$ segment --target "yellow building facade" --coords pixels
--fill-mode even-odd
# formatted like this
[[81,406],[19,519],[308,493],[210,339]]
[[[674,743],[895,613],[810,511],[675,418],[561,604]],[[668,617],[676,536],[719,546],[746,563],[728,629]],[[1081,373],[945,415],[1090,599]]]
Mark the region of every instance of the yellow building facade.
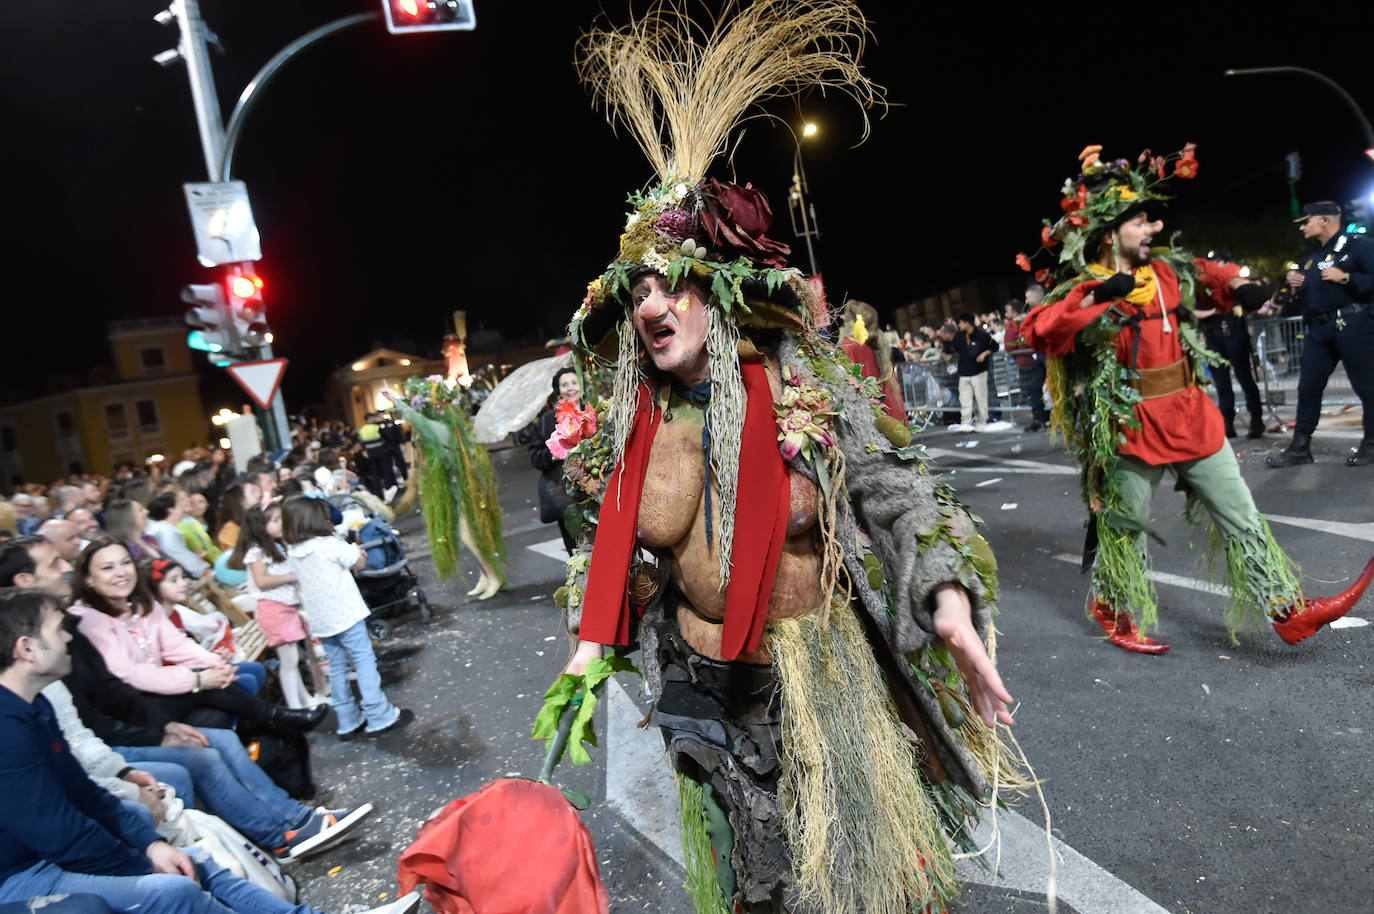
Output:
[[0,406],[0,479],[10,485],[26,482],[45,482],[74,473],[110,474],[115,465],[128,460],[140,466],[153,454],[163,454],[175,462],[184,448],[208,442],[208,420],[199,394],[199,382],[186,341],[186,329],[179,317],[110,322],[108,330],[116,378],[109,383],[87,386],[23,402]]

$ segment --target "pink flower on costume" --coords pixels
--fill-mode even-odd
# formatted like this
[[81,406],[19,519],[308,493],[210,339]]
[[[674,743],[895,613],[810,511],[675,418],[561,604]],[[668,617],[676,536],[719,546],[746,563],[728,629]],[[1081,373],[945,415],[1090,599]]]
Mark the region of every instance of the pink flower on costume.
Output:
[[596,434],[596,416],[595,409],[589,406],[585,411],[578,408],[575,402],[565,400],[559,402],[555,409],[555,430],[545,443],[554,458],[561,460],[566,458],[569,451]]

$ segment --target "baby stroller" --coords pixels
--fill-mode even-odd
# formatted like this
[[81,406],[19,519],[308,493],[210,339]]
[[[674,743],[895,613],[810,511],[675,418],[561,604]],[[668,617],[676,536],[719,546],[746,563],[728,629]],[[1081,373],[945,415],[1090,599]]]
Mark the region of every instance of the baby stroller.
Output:
[[398,537],[385,521],[372,513],[362,501],[349,494],[337,494],[328,499],[344,516],[343,526],[347,540],[358,544],[367,554],[367,565],[355,573],[355,579],[371,613],[365,623],[373,640],[384,640],[390,636],[396,623],[414,617],[428,623],[431,617],[429,602],[408,562]]

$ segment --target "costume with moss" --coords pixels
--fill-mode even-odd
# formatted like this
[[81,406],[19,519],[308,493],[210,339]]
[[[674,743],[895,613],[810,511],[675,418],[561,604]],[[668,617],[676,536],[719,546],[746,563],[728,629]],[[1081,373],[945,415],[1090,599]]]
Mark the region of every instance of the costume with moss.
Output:
[[[1136,612],[1146,630],[1157,625],[1156,594],[1147,573],[1146,536],[1158,537],[1148,526],[1149,496],[1167,466],[1188,496],[1188,518],[1196,522],[1200,506],[1211,514],[1213,554],[1224,553],[1233,603],[1226,619],[1229,631],[1258,626],[1276,612],[1302,599],[1296,569],[1283,553],[1255,508],[1226,440],[1220,413],[1200,386],[1199,363],[1217,364],[1220,357],[1202,345],[1190,310],[1196,274],[1192,257],[1173,244],[1152,250],[1150,263],[1135,270],[1135,288],[1115,301],[1098,301],[1084,309],[1081,302],[1113,274],[1096,262],[1105,235],[1150,206],[1168,199],[1162,188],[1172,178],[1191,178],[1198,169],[1193,145],[1169,156],[1154,156],[1147,149],[1136,162],[1100,160],[1100,147],[1090,146],[1081,154],[1081,174],[1064,182],[1060,219],[1043,221],[1042,249],[1057,258],[1057,267],[1040,270],[1036,278],[1053,288],[1020,326],[1029,345],[1049,355],[1049,382],[1054,401],[1052,427],[1066,437],[1082,468],[1082,494],[1090,510],[1084,568],[1095,559],[1089,605],[1105,604],[1117,613]],[[1018,264],[1031,270],[1029,257],[1018,255]]]
[[468,402],[467,388],[436,376],[407,378],[402,396],[393,405],[414,430],[420,458],[414,473],[418,480],[420,501],[426,524],[427,538],[439,579],[446,579],[458,570],[460,529],[466,532],[474,549],[504,583],[505,570],[502,518],[493,466],[486,448],[475,440],[465,407]]
[[[748,107],[765,98],[818,83],[838,87],[869,105],[883,98],[856,66],[868,28],[854,3],[757,1],[703,27],[663,2],[622,30],[597,30],[583,37],[580,70],[614,115],[631,127],[658,171],[659,184],[635,196],[617,257],[591,286],[569,329],[584,364],[600,359],[615,366],[614,393],[598,407],[597,432],[568,453],[564,473],[588,520],[558,596],[570,631],[623,650],[642,648],[644,675],[679,784],[690,894],[698,911],[908,912],[940,909],[956,892],[952,847],[969,845],[972,820],[1003,791],[1026,786],[997,735],[972,711],[957,668],[933,628],[934,591],[955,582],[969,592],[975,628],[990,641],[996,596],[996,564],[972,517],[928,467],[903,424],[883,414],[880,388],[817,331],[825,309],[803,274],[786,266],[787,247],[766,236],[772,213],[760,191],[703,176]],[[701,429],[705,481],[700,490],[708,557],[726,597],[719,657],[690,645],[677,614],[691,611],[671,548],[653,550],[655,564],[642,561],[635,520],[640,494],[680,482],[644,474],[656,430],[670,421]],[[689,388],[651,369],[632,321],[630,291],[637,278],[652,271],[675,283],[690,275],[707,292],[709,382]],[[812,540],[818,598],[778,619],[768,608],[792,489],[800,483],[818,492]],[[746,484],[762,465],[773,467],[782,489]],[[550,707],[568,702],[570,676],[549,691]],[[536,735],[548,734],[554,716],[547,707]]]

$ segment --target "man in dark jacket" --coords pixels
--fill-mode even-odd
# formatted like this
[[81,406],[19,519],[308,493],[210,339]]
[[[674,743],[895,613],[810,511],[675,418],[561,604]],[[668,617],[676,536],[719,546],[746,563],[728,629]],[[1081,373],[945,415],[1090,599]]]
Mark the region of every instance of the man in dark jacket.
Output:
[[984,330],[976,324],[972,313],[964,312],[956,318],[957,330],[944,345],[946,353],[957,356],[961,416],[958,431],[974,431],[988,423],[988,380],[989,358],[999,347],[998,343]]

